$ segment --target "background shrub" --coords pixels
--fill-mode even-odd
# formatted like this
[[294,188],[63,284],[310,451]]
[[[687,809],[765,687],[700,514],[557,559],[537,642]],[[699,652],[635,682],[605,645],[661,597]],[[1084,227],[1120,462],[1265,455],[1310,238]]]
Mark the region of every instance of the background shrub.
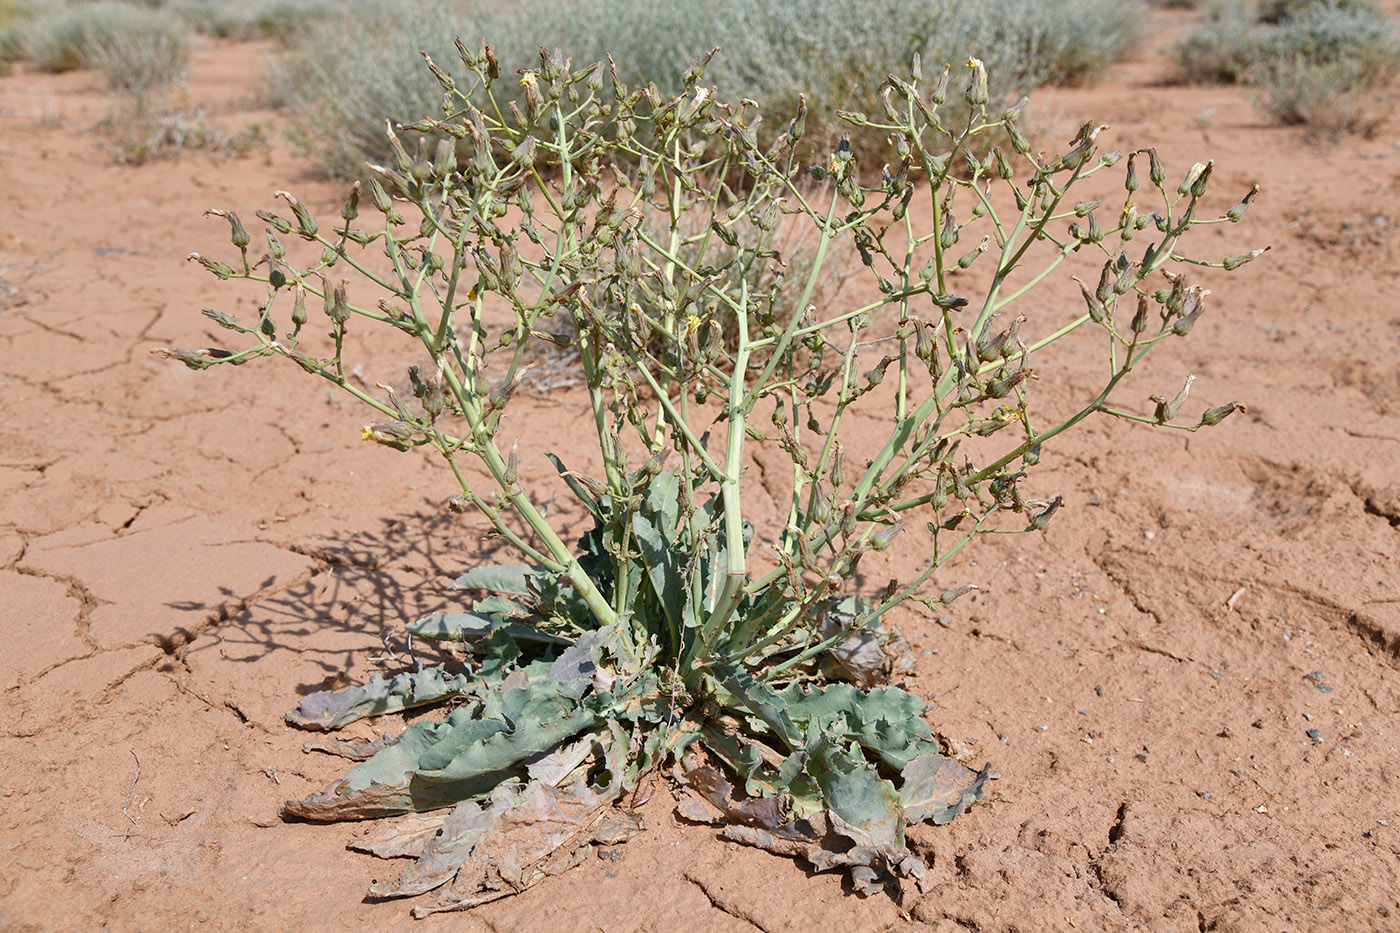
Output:
[[1184,39],[1175,50],[1179,69],[1188,80],[1238,81],[1256,86],[1260,107],[1284,124],[1306,124],[1322,134],[1353,133],[1374,135],[1391,108],[1385,91],[1400,66],[1400,45],[1395,38],[1395,21],[1370,4],[1353,0],[1282,0],[1255,8],[1238,1],[1215,8],[1205,25]]
[[114,89],[139,95],[175,83],[183,74],[187,62],[189,28],[183,20],[167,10],[107,0],[97,2],[30,4],[16,7],[13,23],[3,44],[12,58],[28,61],[47,71],[63,71],[81,67],[98,68]]
[[[707,81],[723,88],[741,87],[758,96],[767,127],[783,127],[805,93],[813,115],[843,108],[880,112],[873,92],[887,72],[904,69],[917,51],[929,73],[977,54],[998,82],[993,95],[1005,97],[1051,81],[1080,80],[1094,75],[1136,40],[1144,6],[1135,0],[895,0],[841,4],[808,0],[731,0],[689,5],[655,3],[651,0],[526,0],[507,9],[497,4],[455,4],[438,0],[402,17],[400,3],[355,3],[352,13],[313,21],[297,38],[275,81],[282,101],[292,111],[309,146],[332,174],[357,175],[364,161],[386,159],[383,120],[412,120],[435,109],[442,90],[415,65],[417,50],[424,49],[445,68],[461,67],[450,40],[485,36],[494,44],[506,74],[537,64],[539,47],[562,48],[578,68],[613,54],[623,80],[633,84],[644,74],[665,93],[677,91],[691,56],[722,48],[707,70]],[[808,133],[814,144],[829,142],[837,127],[812,125]],[[513,81],[501,81],[500,89],[516,91]]]

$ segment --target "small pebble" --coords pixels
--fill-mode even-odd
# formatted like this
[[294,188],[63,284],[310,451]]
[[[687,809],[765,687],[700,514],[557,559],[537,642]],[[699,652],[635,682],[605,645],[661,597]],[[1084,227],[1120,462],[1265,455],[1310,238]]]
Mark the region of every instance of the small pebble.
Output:
[[1204,800],[1209,801],[1212,799],[1212,793],[1209,791],[1198,791],[1197,795]]
[[1049,727],[1043,724],[1039,724],[1034,727],[1034,731],[1041,733],[1046,732]]
[[1311,728],[1306,730],[1305,729],[1305,734],[1314,741],[1321,742],[1321,735],[1319,730],[1315,728]]

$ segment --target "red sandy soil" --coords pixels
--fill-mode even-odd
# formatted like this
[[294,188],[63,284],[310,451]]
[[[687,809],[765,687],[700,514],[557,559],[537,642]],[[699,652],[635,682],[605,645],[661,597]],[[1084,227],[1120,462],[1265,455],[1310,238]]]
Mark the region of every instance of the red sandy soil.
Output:
[[[1156,145],[1174,171],[1213,157],[1221,209],[1258,182],[1266,191],[1243,224],[1204,231],[1205,251],[1225,256],[1268,242],[1273,252],[1232,276],[1211,276],[1213,307],[1186,341],[1172,341],[1130,387],[1132,406],[1196,373],[1191,410],[1241,399],[1250,411],[1194,436],[1093,419],[1048,451],[1035,487],[1068,503],[1044,536],[998,539],[971,550],[955,575],[983,589],[937,618],[909,611],[898,620],[917,664],[905,685],[930,700],[932,724],[959,749],[1001,771],[987,800],[948,826],[911,831],[932,883],[900,908],[888,897],[857,898],[835,878],[678,822],[663,782],[641,807],[649,832],[513,899],[413,924],[403,903],[366,901],[367,882],[391,867],[344,848],[365,826],[282,823],[278,803],[323,787],[346,763],[301,751],[306,737],[281,720],[300,693],[360,680],[389,665],[381,637],[400,650],[402,623],[461,599],[445,583],[481,557],[480,525],[444,512],[451,482],[431,460],[359,443],[355,406],[314,387],[290,364],[197,373],[150,355],[153,346],[218,344],[199,307],[249,312],[253,295],[217,284],[182,256],[229,253],[223,222],[201,219],[205,207],[233,207],[248,218],[281,187],[332,213],[342,194],[279,140],[230,160],[199,153],[132,168],[84,134],[111,106],[94,75],[0,77],[0,601],[4,726],[0,749],[0,927],[11,930],[382,928],[528,930],[1400,930],[1400,633],[1400,145],[1393,129],[1378,139],[1320,146],[1262,119],[1239,89],[1169,86],[1167,58],[1151,43],[1094,87],[1041,93],[1036,100],[1058,141],[1088,117],[1112,124],[1113,146]],[[188,95],[226,125],[278,118],[259,109],[262,46],[208,43],[197,54]],[[1041,391],[1068,404],[1102,378],[1099,353],[1064,353]],[[528,401],[530,431],[567,439],[579,398],[564,390]],[[371,384],[398,374],[368,342],[354,344]],[[1060,282],[1039,299],[1062,312],[1080,299]],[[538,453],[526,457],[526,481],[549,472]]]

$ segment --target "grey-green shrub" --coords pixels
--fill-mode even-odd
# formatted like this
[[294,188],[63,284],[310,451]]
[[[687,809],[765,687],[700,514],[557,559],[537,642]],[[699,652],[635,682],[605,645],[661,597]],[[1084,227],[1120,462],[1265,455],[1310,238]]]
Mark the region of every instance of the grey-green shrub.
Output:
[[1222,0],[1207,10],[1205,23],[1184,37],[1174,48],[1174,58],[1178,72],[1183,79],[1195,83],[1234,83],[1244,79],[1251,62],[1251,43],[1258,26],[1256,10],[1247,0]]
[[1307,125],[1324,134],[1352,133],[1373,136],[1391,109],[1386,88],[1400,68],[1400,45],[1395,38],[1394,21],[1370,7],[1354,4],[1315,4],[1263,31],[1256,43],[1251,81],[1258,87],[1262,106],[1283,123]]
[[189,49],[189,28],[183,20],[170,12],[117,4],[90,32],[84,47],[84,63],[101,71],[112,89],[142,97],[149,92],[171,86],[183,78],[187,65]]
[[[1000,79],[992,94],[1001,97],[1051,81],[1076,80],[1091,76],[1136,40],[1144,6],[1136,0],[894,0],[837,4],[815,0],[732,0],[686,5],[637,0],[526,0],[514,5],[449,3],[438,0],[403,16],[401,3],[355,3],[345,15],[312,23],[301,35],[275,81],[312,149],[332,174],[357,175],[364,161],[384,159],[383,120],[412,120],[435,108],[442,91],[413,64],[421,48],[449,71],[459,62],[450,40],[459,35],[474,49],[478,35],[487,35],[507,73],[537,64],[539,47],[560,48],[580,67],[612,54],[624,81],[635,83],[644,75],[666,93],[678,89],[691,57],[721,47],[707,71],[707,81],[723,88],[742,87],[759,98],[767,128],[782,128],[804,94],[814,117],[841,108],[878,110],[875,89],[885,73],[905,68],[917,52],[930,72],[977,54]],[[815,140],[830,136],[837,128],[813,125],[809,135]]]
[[184,72],[188,55],[188,26],[181,19],[168,11],[109,0],[89,3],[55,3],[41,7],[30,7],[10,32],[8,43],[13,56],[50,71],[62,71],[89,66],[101,70],[113,89],[139,94],[174,83]]
[[1268,4],[1259,10],[1238,0],[1218,6],[1204,25],[1181,42],[1176,48],[1177,67],[1187,80],[1240,82],[1256,86],[1261,107],[1284,124],[1306,124],[1323,133],[1374,133],[1390,109],[1383,91],[1400,66],[1400,46],[1395,37],[1395,21],[1370,4],[1356,0],[1322,0]]
[[341,0],[242,0],[236,4],[223,0],[165,0],[162,7],[180,15],[197,31],[218,37],[244,39],[262,37],[283,38],[319,18],[344,12],[347,4]]

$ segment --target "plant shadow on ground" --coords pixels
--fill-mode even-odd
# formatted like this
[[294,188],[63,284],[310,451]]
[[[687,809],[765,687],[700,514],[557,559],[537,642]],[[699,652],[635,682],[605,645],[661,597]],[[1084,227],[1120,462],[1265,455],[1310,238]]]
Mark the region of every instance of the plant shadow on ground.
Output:
[[403,626],[424,616],[467,609],[474,596],[452,588],[452,580],[471,566],[513,561],[503,541],[476,540],[464,518],[442,510],[437,504],[426,500],[417,508],[379,520],[377,530],[362,530],[341,536],[308,536],[286,546],[316,563],[308,579],[278,590],[276,577],[262,581],[261,591],[268,594],[246,599],[223,587],[218,601],[177,601],[166,605],[209,621],[176,629],[162,641],[167,652],[185,645],[185,655],[195,661],[202,652],[217,651],[222,659],[248,665],[262,662],[279,653],[295,653],[301,674],[285,684],[288,709],[295,697],[360,681],[376,670],[387,675],[443,662],[460,669],[459,656],[450,646],[410,638]]

